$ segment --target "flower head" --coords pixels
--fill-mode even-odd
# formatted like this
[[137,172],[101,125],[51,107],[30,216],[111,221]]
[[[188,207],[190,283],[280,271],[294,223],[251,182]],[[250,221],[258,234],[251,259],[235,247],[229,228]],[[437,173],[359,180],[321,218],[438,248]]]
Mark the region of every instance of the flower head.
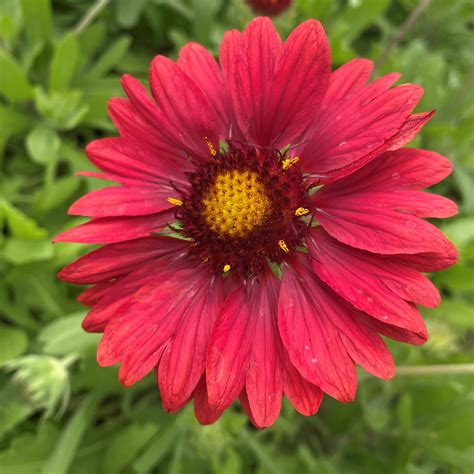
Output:
[[288,9],[291,3],[291,0],[247,0],[247,4],[257,13],[268,15],[276,15]]
[[354,399],[357,385],[355,363],[383,380],[394,376],[393,360],[380,334],[410,344],[424,344],[428,335],[416,305],[432,307],[439,303],[439,293],[421,272],[437,271],[454,264],[457,254],[452,244],[425,217],[448,217],[456,213],[456,206],[447,199],[420,191],[446,177],[452,169],[447,159],[433,152],[404,147],[432,116],[434,112],[412,113],[423,92],[419,86],[411,84],[390,87],[400,77],[394,73],[369,82],[373,63],[357,58],[331,73],[329,46],[321,24],[310,19],[297,27],[283,44],[268,18],[257,18],[241,33],[235,30],[225,33],[218,62],[201,46],[191,42],[181,50],[177,63],[158,55],[150,67],[151,100],[144,86],[128,75],[121,80],[128,99],[111,99],[108,109],[121,137],[96,140],[87,147],[87,155],[102,173],[87,173],[119,184],[86,194],[71,207],[70,214],[90,216],[92,221],[58,235],[56,241],[105,244],[63,269],[58,276],[67,282],[92,285],[79,299],[92,308],[82,324],[87,331],[104,332],[98,351],[98,363],[104,366],[120,363],[120,381],[129,387],[154,369],[166,411],[176,411],[193,398],[197,417],[201,423],[212,423],[237,397],[256,427],[270,426],[278,416],[283,394],[305,416],[317,412],[323,392],[345,403]]

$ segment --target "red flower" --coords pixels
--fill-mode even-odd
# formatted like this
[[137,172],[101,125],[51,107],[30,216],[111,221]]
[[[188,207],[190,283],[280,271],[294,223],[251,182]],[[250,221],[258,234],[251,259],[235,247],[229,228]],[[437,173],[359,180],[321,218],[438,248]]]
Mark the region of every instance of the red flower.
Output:
[[423,92],[418,85],[406,84],[389,88],[400,77],[395,73],[368,83],[373,63],[356,58],[331,74],[329,46],[321,24],[310,19],[295,29],[283,44],[269,19],[257,18],[243,32],[227,31],[220,50],[220,67],[204,48],[192,42],[182,49],[177,63],[158,55],[150,66],[151,100],[144,86],[128,75],[122,81],[128,99],[112,99],[108,108],[121,136],[93,141],[87,148],[88,157],[103,173],[87,173],[119,184],[86,194],[71,207],[70,214],[90,216],[92,221],[61,233],[55,241],[106,244],[63,269],[58,276],[67,282],[92,285],[79,299],[92,307],[83,324],[85,330],[104,333],[98,349],[98,363],[104,366],[120,363],[120,381],[129,387],[154,369],[166,411],[176,411],[194,397],[196,415],[201,423],[213,423],[237,396],[256,427],[270,426],[278,416],[283,393],[304,416],[316,413],[324,392],[344,403],[353,400],[357,388],[355,362],[376,376],[387,380],[395,374],[392,358],[380,335],[412,344],[423,344],[428,335],[416,305],[434,307],[440,302],[437,290],[421,272],[440,271],[456,262],[456,250],[437,228],[421,218],[453,216],[457,208],[449,199],[420,191],[444,179],[451,171],[450,161],[436,153],[404,147],[432,116],[433,112],[411,114]]
[[261,14],[270,15],[276,15],[288,9],[291,3],[291,0],[246,0],[248,5],[256,12]]

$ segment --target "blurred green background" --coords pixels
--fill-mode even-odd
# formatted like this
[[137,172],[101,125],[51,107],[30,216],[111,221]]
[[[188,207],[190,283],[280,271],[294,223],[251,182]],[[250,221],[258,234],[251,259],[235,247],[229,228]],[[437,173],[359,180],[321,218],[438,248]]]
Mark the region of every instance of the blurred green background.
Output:
[[[214,426],[202,427],[194,419],[191,405],[175,416],[164,414],[152,375],[127,391],[118,384],[116,368],[98,369],[94,354],[98,336],[83,333],[79,324],[86,311],[74,300],[80,290],[55,280],[58,269],[87,250],[84,245],[50,245],[53,234],[82,221],[65,213],[74,199],[102,183],[73,176],[76,171],[92,169],[83,155],[84,144],[95,138],[116,133],[105,112],[108,98],[121,94],[118,77],[126,71],[145,81],[150,58],[159,53],[175,58],[180,47],[190,40],[201,42],[216,53],[224,30],[234,27],[241,29],[253,15],[241,0],[124,0],[102,1],[60,0],[0,0],[0,470],[1,474],[122,473],[382,473],[474,473],[474,376],[466,374],[399,375],[387,384],[360,372],[360,386],[356,402],[344,406],[327,397],[317,415],[308,419],[299,415],[285,402],[281,417],[270,430],[256,431],[236,403]],[[283,37],[305,18],[321,19],[331,40],[334,67],[358,55],[374,59],[378,65],[374,76],[391,71],[401,71],[404,81],[421,83],[426,92],[418,111],[437,109],[437,115],[411,145],[437,151],[451,158],[455,172],[435,190],[457,201],[460,215],[440,225],[461,252],[459,265],[432,277],[445,297],[439,309],[423,311],[432,337],[421,349],[390,343],[398,365],[467,364],[474,359],[474,68],[474,2],[470,0],[300,0],[274,21]],[[420,14],[414,25],[406,24],[407,17]]]

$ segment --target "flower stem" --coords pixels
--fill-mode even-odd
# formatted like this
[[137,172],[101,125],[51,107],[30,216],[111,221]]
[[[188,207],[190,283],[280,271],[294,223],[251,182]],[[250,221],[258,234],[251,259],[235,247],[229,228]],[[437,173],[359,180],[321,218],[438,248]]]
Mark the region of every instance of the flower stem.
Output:
[[404,38],[414,25],[423,12],[425,11],[431,2],[431,0],[420,0],[418,4],[412,11],[406,19],[401,25],[395,34],[388,43],[381,54],[379,58],[376,62],[374,70],[379,70],[381,68],[392,52]]
[[446,364],[430,365],[408,366],[399,366],[396,370],[396,375],[461,375],[474,374],[474,364],[464,363],[466,364]]
[[62,366],[63,365],[66,370],[70,366],[80,358],[80,355],[77,353],[72,353],[61,359]]
[[78,35],[84,31],[89,25],[100,13],[108,4],[110,0],[97,0],[78,23],[74,30],[74,32]]

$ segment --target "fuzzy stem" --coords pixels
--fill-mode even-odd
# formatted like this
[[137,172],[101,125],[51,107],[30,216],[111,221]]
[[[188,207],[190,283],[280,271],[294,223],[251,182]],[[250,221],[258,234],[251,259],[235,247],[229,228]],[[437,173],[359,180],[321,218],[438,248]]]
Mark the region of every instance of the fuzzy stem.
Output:
[[399,366],[396,370],[396,375],[463,375],[474,374],[474,364],[466,363],[464,364],[445,364],[431,365],[409,366]]
[[378,70],[381,68],[392,52],[404,38],[414,25],[423,12],[425,11],[431,2],[431,0],[420,0],[418,4],[412,11],[409,15],[401,25],[395,34],[388,43],[376,63],[374,70]]
[[61,364],[62,362],[63,367],[67,369],[80,358],[80,355],[77,353],[72,353],[68,355],[61,359]]
[[89,25],[100,13],[108,4],[110,0],[99,0],[94,4],[93,4],[80,21],[75,28],[74,32],[78,35],[84,31]]

